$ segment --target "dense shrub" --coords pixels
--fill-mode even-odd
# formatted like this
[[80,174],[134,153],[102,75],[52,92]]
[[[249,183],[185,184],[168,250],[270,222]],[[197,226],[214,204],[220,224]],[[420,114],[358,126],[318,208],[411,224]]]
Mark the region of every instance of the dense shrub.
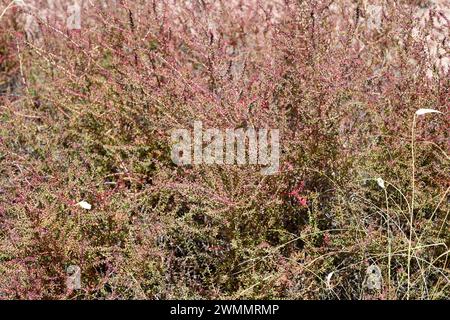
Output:
[[[72,30],[66,25],[68,1],[34,1],[35,8],[2,0],[0,42],[0,124],[0,297],[34,299],[146,298],[151,299],[192,298],[398,299],[449,299],[448,148],[449,103],[448,48],[449,25],[448,2],[433,6],[410,1],[377,6],[377,2],[289,1],[98,1],[82,1],[81,30]],[[279,128],[282,148],[279,174],[264,177],[255,166],[175,166],[170,157],[170,129],[191,128],[195,119],[208,128]],[[82,269],[82,290],[66,289],[66,267],[77,264]],[[367,289],[366,268],[374,263],[382,269],[383,282],[380,290]],[[413,116],[419,108],[433,108],[445,113]],[[76,205],[81,199],[93,205],[90,211]]]

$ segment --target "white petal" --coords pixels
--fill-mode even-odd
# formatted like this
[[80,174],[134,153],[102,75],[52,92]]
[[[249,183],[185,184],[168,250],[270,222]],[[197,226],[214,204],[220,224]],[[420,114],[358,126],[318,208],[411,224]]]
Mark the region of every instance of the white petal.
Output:
[[328,274],[326,278],[326,285],[328,289],[331,289],[331,279],[334,273],[335,272],[332,272]]
[[383,179],[381,178],[377,178],[377,180],[376,180],[378,185],[383,189],[385,189],[385,184]]
[[89,203],[85,201],[80,201],[82,202],[77,203],[77,205],[84,209],[89,210],[91,210],[92,207],[90,203],[89,205]]
[[439,111],[438,110],[430,109],[418,109],[415,114],[417,115],[421,115],[429,113],[443,113]]

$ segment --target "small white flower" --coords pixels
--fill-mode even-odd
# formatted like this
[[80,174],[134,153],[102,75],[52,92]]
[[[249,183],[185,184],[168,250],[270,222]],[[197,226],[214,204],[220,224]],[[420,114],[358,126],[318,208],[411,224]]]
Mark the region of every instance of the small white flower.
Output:
[[377,178],[376,180],[378,185],[383,189],[385,189],[385,184],[383,179],[381,178]]
[[331,289],[331,279],[334,273],[334,272],[335,271],[331,272],[327,275],[326,280],[326,285],[328,289]]
[[89,205],[89,203],[85,201],[80,201],[82,202],[77,203],[77,205],[86,210],[91,210],[92,207],[90,203]]
[[418,116],[429,113],[443,113],[439,111],[438,110],[430,109],[429,109],[419,109],[414,113]]

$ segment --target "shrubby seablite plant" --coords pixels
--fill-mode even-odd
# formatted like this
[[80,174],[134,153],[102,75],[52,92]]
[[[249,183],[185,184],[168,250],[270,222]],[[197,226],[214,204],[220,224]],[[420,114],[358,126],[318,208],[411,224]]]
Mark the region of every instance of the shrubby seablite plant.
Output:
[[[211,1],[140,0],[130,1],[0,1],[0,297],[8,299],[283,299],[448,299],[450,295],[448,198],[449,56],[449,6],[447,1],[303,1],[279,0]],[[81,281],[74,286],[67,269],[76,265]],[[226,132],[234,135],[234,152],[227,153]],[[200,135],[195,135],[195,124],[201,124]]]

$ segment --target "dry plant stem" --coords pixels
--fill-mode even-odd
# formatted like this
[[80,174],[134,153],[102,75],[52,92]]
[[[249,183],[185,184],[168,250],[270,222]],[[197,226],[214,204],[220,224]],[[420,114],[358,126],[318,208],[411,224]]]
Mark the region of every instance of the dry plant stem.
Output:
[[12,8],[15,2],[15,0],[14,0],[10,2],[5,8],[0,15],[0,19],[2,19],[2,18],[9,9]]
[[409,301],[410,295],[410,276],[411,254],[412,243],[413,221],[414,200],[415,192],[415,149],[414,151],[415,134],[416,114],[414,114],[411,132],[411,138],[412,140],[411,145],[412,167],[412,193],[411,197],[410,218],[410,228],[408,248],[407,269],[407,298]]
[[390,299],[391,289],[391,271],[392,251],[392,245],[391,240],[392,242],[392,237],[390,229],[390,217],[389,212],[388,197],[386,188],[384,188],[385,193],[386,207],[387,230],[388,238],[388,299]]

